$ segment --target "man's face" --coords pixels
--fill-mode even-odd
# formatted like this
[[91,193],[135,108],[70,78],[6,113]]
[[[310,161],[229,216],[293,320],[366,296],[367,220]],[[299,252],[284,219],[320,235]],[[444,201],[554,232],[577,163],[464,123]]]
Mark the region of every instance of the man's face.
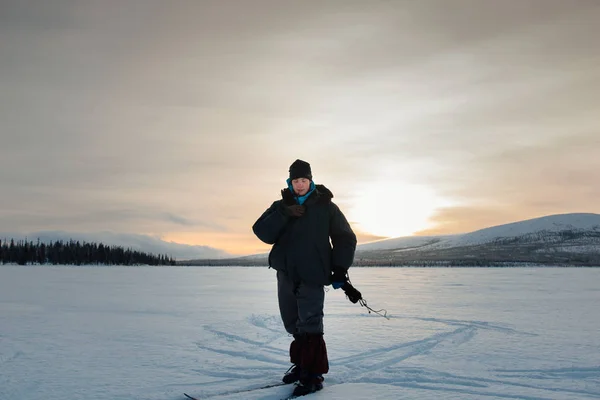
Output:
[[299,179],[295,179],[291,180],[294,191],[298,196],[302,196],[306,194],[309,191],[310,187],[310,180],[306,178],[297,178]]

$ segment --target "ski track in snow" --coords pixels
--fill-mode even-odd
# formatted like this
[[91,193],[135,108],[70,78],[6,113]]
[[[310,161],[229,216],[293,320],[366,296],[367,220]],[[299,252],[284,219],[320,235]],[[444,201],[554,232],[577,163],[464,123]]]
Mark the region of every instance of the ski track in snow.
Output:
[[[552,386],[550,380],[563,378],[575,380],[591,378],[600,379],[600,367],[543,369],[498,369],[490,371],[497,374],[497,379],[478,376],[464,376],[425,368],[403,367],[402,363],[411,358],[430,354],[440,346],[460,346],[469,342],[481,331],[492,331],[510,335],[538,336],[531,333],[518,331],[509,327],[482,321],[459,320],[419,317],[391,316],[391,319],[409,319],[441,324],[449,329],[418,340],[396,343],[346,356],[330,359],[331,370],[326,379],[328,387],[346,383],[381,384],[401,387],[488,397],[529,400],[549,400],[555,397],[544,397],[538,393],[557,394],[574,398],[581,394],[592,398],[600,398],[597,392]],[[201,350],[221,356],[233,357],[237,360],[233,364],[204,360],[205,368],[199,368],[194,371],[219,380],[203,384],[196,394],[199,398],[236,396],[239,391],[224,391],[219,389],[226,382],[234,382],[244,378],[246,385],[240,389],[258,389],[268,383],[275,384],[278,378],[289,365],[287,346],[275,346],[277,341],[287,344],[291,339],[282,329],[278,316],[262,315],[251,315],[242,330],[238,323],[236,334],[208,325],[203,328],[212,335],[211,340],[197,341],[196,346]],[[242,336],[239,332],[247,332],[253,329],[258,330],[257,338]],[[240,365],[241,362],[249,365],[244,368],[229,368],[223,365]],[[528,395],[521,393],[524,388],[537,395]],[[271,382],[264,377],[276,376]],[[522,383],[525,376],[531,383]],[[404,379],[397,377],[400,369]]]
[[[409,358],[427,353],[444,341],[456,338],[459,341],[455,344],[465,343],[475,335],[475,328],[471,327],[462,327],[453,331],[436,334],[428,338],[406,343],[402,343],[389,347],[385,347],[338,359],[331,362],[337,365],[348,367],[352,370],[347,375],[359,375],[370,373],[374,371],[378,371],[386,367],[395,365]],[[350,367],[359,361],[361,362],[360,367]],[[342,381],[353,381],[349,376]],[[364,369],[365,373],[361,373]]]
[[549,379],[564,378],[575,379],[596,378],[600,378],[600,366],[595,367],[583,368],[575,368],[543,369],[526,369],[504,370],[494,370],[497,372],[506,377],[520,377],[527,376],[533,379]]

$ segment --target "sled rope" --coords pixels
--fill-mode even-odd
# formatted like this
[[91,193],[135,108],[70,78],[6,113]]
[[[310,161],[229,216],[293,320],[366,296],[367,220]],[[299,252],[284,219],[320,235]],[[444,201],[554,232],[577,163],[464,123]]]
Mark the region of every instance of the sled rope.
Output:
[[384,309],[376,310],[368,306],[367,301],[363,298],[361,293],[351,283],[349,275],[347,273],[347,282],[342,287],[348,299],[353,303],[359,303],[363,307],[364,307],[368,310],[369,314],[374,313],[379,315],[389,320],[391,319],[387,315],[387,310]]
[[375,310],[368,306],[366,300],[361,298],[359,301],[359,304],[364,307],[368,309],[369,314],[372,313],[378,314],[379,315],[387,319],[387,320],[391,320],[390,319],[387,315],[387,310],[383,309],[377,310]]

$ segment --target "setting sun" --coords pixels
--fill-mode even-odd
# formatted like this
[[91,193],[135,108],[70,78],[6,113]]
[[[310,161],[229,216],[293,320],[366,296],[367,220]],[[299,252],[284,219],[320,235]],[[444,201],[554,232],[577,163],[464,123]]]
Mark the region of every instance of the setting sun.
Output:
[[419,231],[431,228],[430,218],[437,208],[449,205],[449,202],[437,197],[433,191],[423,186],[410,184],[388,182],[368,184],[361,193],[355,195],[348,213],[348,218],[360,231],[378,236],[391,237],[409,236]]

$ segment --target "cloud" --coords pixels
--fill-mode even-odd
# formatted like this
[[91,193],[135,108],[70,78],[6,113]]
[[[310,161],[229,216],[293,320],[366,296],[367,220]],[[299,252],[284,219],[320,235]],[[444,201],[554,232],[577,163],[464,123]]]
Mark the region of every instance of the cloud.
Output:
[[459,179],[438,179],[435,186],[449,196],[462,200],[463,206],[441,208],[431,219],[437,227],[419,234],[464,232],[492,225],[552,214],[575,212],[598,212],[597,198],[600,194],[600,186],[599,182],[600,160],[596,155],[600,150],[600,140],[595,132],[591,131],[582,134],[560,137],[537,144],[516,145],[511,148],[472,161],[453,171]]
[[164,216],[167,220],[179,225],[186,226],[192,226],[196,225],[194,222],[187,219],[170,213],[166,213]]
[[45,207],[41,208],[34,206],[35,202],[28,197],[21,202],[21,208],[8,209],[0,215],[0,225],[7,227],[19,227],[19,231],[26,231],[41,227],[49,229],[55,226],[67,226],[76,227],[83,231],[108,230],[121,231],[127,231],[129,226],[135,226],[142,231],[150,232],[155,231],[159,232],[177,229],[183,227],[187,230],[193,229],[198,232],[227,232],[228,229],[223,224],[215,222],[214,217],[207,216],[204,221],[198,214],[193,219],[182,216],[151,205],[147,202],[134,203],[118,207],[118,201],[106,204],[100,201],[91,201],[83,202],[76,197],[68,197],[57,199],[50,204],[51,210]]
[[[291,162],[300,157],[312,163],[315,180],[332,188],[343,211],[350,207],[362,182],[386,181],[389,185],[423,185],[458,208],[442,208],[433,219],[459,230],[481,221],[552,212],[597,211],[597,150],[600,71],[595,57],[600,5],[589,1],[546,0],[541,8],[538,2],[483,2],[474,0],[419,2],[283,2],[272,0],[187,2],[176,7],[161,1],[55,2],[51,5],[14,1],[4,2],[0,20],[0,119],[3,123],[0,150],[0,223],[5,230],[24,232],[42,230],[135,232],[149,234],[203,232],[205,239],[230,233],[229,247],[248,247],[255,239],[248,228],[279,194]],[[474,210],[471,218],[462,208]]]

